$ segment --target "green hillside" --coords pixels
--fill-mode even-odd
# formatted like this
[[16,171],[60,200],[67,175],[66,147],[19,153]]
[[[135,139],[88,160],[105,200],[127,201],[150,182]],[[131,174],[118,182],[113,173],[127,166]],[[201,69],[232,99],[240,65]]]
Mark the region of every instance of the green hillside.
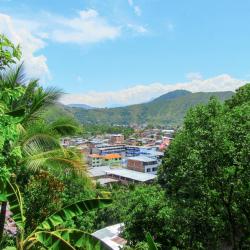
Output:
[[124,107],[112,108],[104,108],[94,109],[88,110],[80,108],[64,107],[67,113],[72,113],[81,123],[102,124],[107,124],[112,125],[116,124],[121,125],[144,124],[163,125],[173,126],[180,125],[188,109],[193,106],[202,103],[207,103],[211,96],[216,96],[219,100],[223,101],[229,98],[234,93],[229,91],[227,92],[202,92],[192,93],[188,91],[182,90],[178,90],[176,91],[170,92],[157,98],[154,100],[147,103],[132,105]]

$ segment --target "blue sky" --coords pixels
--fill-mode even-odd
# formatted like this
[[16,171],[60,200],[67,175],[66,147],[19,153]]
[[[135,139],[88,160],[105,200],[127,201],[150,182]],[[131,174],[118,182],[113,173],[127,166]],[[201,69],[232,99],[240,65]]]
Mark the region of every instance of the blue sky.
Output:
[[68,94],[61,100],[65,103],[86,103],[97,107],[123,105],[147,101],[163,93],[174,89],[185,88],[194,91],[210,91],[233,90],[246,82],[250,77],[249,57],[250,53],[249,41],[250,37],[250,1],[246,0],[237,1],[233,0],[209,0],[205,1],[195,0],[101,0],[49,0],[0,0],[0,31],[8,35],[13,41],[22,45],[27,74],[31,77],[39,77],[44,86],[55,86],[62,89]]

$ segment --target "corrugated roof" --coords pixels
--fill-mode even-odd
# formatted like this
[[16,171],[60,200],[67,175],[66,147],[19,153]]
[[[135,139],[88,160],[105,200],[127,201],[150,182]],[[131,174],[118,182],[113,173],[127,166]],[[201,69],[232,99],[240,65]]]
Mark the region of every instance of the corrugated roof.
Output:
[[116,153],[112,154],[108,154],[103,156],[103,159],[108,159],[108,160],[112,159],[121,158],[121,155],[119,154],[114,154]]
[[89,157],[92,158],[102,158],[102,156],[98,154],[90,154]]
[[99,230],[93,233],[92,235],[102,241],[107,245],[113,250],[119,250],[126,244],[126,240],[118,236],[120,235],[120,234],[123,230],[124,224],[122,223],[114,225],[113,225]]
[[108,174],[112,174],[118,176],[127,178],[133,180],[141,182],[144,182],[155,179],[157,176],[152,174],[144,173],[127,169],[113,169],[111,170],[107,170],[106,173]]
[[128,160],[132,160],[144,162],[150,162],[155,161],[155,160],[146,156],[136,156],[134,157],[129,157]]

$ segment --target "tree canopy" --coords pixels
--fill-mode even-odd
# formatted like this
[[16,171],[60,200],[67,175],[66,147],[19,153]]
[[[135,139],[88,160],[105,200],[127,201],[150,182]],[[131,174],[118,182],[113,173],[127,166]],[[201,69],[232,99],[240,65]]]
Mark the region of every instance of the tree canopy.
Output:
[[179,235],[177,239],[179,246],[192,249],[222,249],[228,247],[235,249],[248,249],[250,245],[250,187],[249,183],[250,175],[250,94],[250,84],[247,84],[236,91],[235,95],[224,104],[220,103],[213,97],[207,105],[199,105],[189,111],[185,119],[183,129],[179,132],[166,152],[162,166],[158,174],[159,182],[166,192],[166,196],[171,202],[176,212],[176,229]]

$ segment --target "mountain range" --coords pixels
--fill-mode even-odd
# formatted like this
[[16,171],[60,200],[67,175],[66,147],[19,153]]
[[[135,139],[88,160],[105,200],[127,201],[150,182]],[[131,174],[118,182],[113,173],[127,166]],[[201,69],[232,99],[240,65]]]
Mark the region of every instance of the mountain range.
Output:
[[131,125],[135,124],[140,125],[144,124],[153,125],[163,125],[171,127],[181,125],[186,112],[192,107],[198,104],[206,104],[213,95],[221,101],[223,101],[229,98],[234,94],[230,91],[220,92],[199,92],[193,93],[186,90],[174,90],[176,91],[169,92],[151,101],[150,102],[122,107],[110,108],[86,108],[76,105],[65,106],[61,105],[54,107],[54,111],[50,111],[50,114],[62,115],[63,113],[76,118],[81,123],[96,124],[119,125]]

